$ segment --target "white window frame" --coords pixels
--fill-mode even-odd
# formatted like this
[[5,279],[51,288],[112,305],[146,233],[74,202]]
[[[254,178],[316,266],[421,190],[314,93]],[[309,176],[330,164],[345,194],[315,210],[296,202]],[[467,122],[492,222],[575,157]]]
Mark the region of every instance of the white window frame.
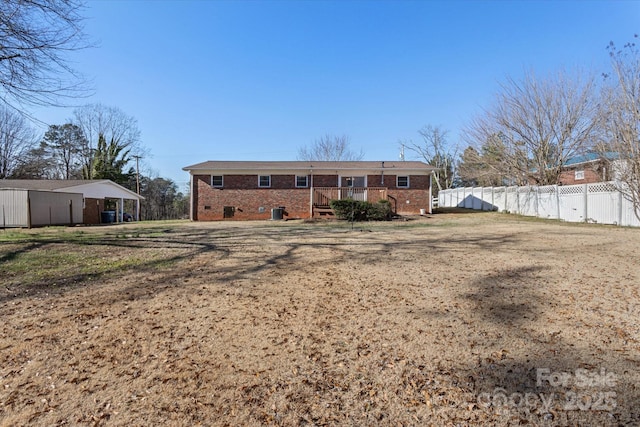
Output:
[[574,175],[574,180],[584,180],[585,178],[585,171],[583,170],[575,170]]
[[[308,188],[309,186],[309,176],[307,175],[296,175],[295,178],[295,187],[298,188]],[[305,184],[303,185],[299,185],[297,180],[302,178],[304,178],[305,182]]]
[[[396,175],[396,187],[399,188],[410,188],[410,179],[409,175],[401,175],[403,176],[398,175],[397,177]],[[400,178],[406,178],[406,185],[402,185],[402,187],[399,182]]]
[[[271,175],[258,175],[258,187],[261,188],[270,188],[271,186]],[[268,179],[268,185],[262,185],[262,183],[261,182],[263,177],[267,177]]]
[[[211,182],[210,180],[211,187],[218,188],[220,188],[224,186],[224,175],[211,175]],[[215,178],[213,177],[220,177],[221,179],[221,184],[219,185],[214,185],[213,179]]]

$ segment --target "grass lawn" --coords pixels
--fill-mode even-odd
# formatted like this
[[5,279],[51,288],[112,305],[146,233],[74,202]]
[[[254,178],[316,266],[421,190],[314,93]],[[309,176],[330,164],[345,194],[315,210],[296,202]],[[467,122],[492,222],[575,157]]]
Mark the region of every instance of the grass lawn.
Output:
[[278,221],[192,223],[183,221],[105,226],[0,231],[0,426],[31,425],[153,426],[164,425],[387,425],[391,426],[494,425],[640,425],[640,229],[558,223],[493,213],[449,213],[401,222],[365,223]]

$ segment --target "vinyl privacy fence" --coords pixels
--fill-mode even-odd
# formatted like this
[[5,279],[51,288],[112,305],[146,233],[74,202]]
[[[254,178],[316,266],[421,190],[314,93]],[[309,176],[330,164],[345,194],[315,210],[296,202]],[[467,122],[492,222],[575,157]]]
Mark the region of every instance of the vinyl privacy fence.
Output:
[[617,188],[615,182],[602,182],[598,183],[563,186],[553,185],[548,186],[502,187],[472,187],[451,189],[440,191],[438,195],[438,207],[455,207],[479,210],[492,210],[551,219],[558,219],[570,222],[587,222],[640,227],[640,221],[635,215],[633,206]]

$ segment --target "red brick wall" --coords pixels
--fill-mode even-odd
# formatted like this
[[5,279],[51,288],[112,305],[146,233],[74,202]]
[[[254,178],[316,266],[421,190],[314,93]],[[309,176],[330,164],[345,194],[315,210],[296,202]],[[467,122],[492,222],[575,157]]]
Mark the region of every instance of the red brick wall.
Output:
[[[225,175],[223,179],[223,188],[228,189],[253,189],[264,188],[259,186],[258,177],[257,175]],[[268,188],[277,189],[290,189],[295,188],[295,175],[271,175],[271,186]]]
[[[271,219],[271,209],[283,206],[285,207],[285,218],[308,218],[310,214],[310,188],[295,188],[295,176],[272,176],[272,188],[258,188],[258,176],[224,176],[224,188],[211,188],[210,180],[208,176],[194,176],[194,200],[197,204],[194,208],[194,220],[219,220],[224,219],[224,206],[231,206],[235,208],[233,220]],[[232,184],[236,188],[231,188]],[[264,208],[262,213],[260,208]]]
[[[285,218],[308,218],[310,214],[310,188],[295,188],[295,175],[271,175],[271,188],[258,188],[258,175],[224,175],[223,188],[211,188],[209,175],[197,175],[192,178],[194,183],[193,194],[193,220],[224,220],[224,206],[231,206],[235,208],[233,220],[271,219],[271,208],[285,206]],[[381,175],[368,175],[367,180],[368,187],[387,187],[389,198],[395,211],[400,214],[419,214],[421,209],[425,209],[428,213],[430,208],[429,193],[430,176],[410,176],[410,189],[396,188],[396,176],[384,174],[384,185],[381,185]],[[314,187],[336,187],[338,183],[338,175],[314,175],[313,180]]]
[[313,175],[313,185],[316,187],[338,187],[338,175]]
[[559,183],[563,185],[585,184],[599,182],[603,181],[602,177],[599,171],[593,167],[587,166],[583,169],[577,169],[580,170],[584,170],[584,179],[578,180],[575,179],[575,173],[576,169],[571,169],[562,171],[559,178]]
[[[414,215],[419,214],[421,209],[425,209],[430,214],[429,186],[431,177],[422,175],[413,175],[409,177],[409,188],[396,188],[396,175],[385,175],[385,185],[388,189],[388,196],[397,213],[401,215]],[[380,182],[378,177],[374,182]]]
[[84,204],[83,215],[83,224],[101,224],[101,213],[104,209],[104,199],[85,198]]

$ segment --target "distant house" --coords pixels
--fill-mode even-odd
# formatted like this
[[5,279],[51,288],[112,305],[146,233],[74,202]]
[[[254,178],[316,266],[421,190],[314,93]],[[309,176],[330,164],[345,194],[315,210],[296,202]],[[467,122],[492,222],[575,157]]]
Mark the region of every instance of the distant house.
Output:
[[103,222],[103,215],[106,200],[114,200],[120,214],[116,216],[115,221],[122,221],[125,200],[131,200],[135,205],[134,218],[139,218],[140,202],[143,197],[109,180],[6,180],[0,180],[0,227],[25,227],[51,225],[96,224]]
[[431,211],[431,173],[435,168],[422,162],[412,161],[401,162],[393,161],[342,161],[336,162],[310,161],[207,161],[182,168],[190,174],[191,195],[190,216],[193,221],[201,221],[229,219],[243,220],[272,218],[273,209],[283,208],[284,215],[290,218],[309,218],[331,213],[329,200],[349,198],[374,202],[383,199],[389,201],[394,212],[398,214],[413,215]]
[[603,153],[589,152],[584,154],[575,156],[568,159],[563,166],[559,178],[559,184],[563,185],[584,184],[608,181],[616,179],[618,158],[617,153],[611,152]]

